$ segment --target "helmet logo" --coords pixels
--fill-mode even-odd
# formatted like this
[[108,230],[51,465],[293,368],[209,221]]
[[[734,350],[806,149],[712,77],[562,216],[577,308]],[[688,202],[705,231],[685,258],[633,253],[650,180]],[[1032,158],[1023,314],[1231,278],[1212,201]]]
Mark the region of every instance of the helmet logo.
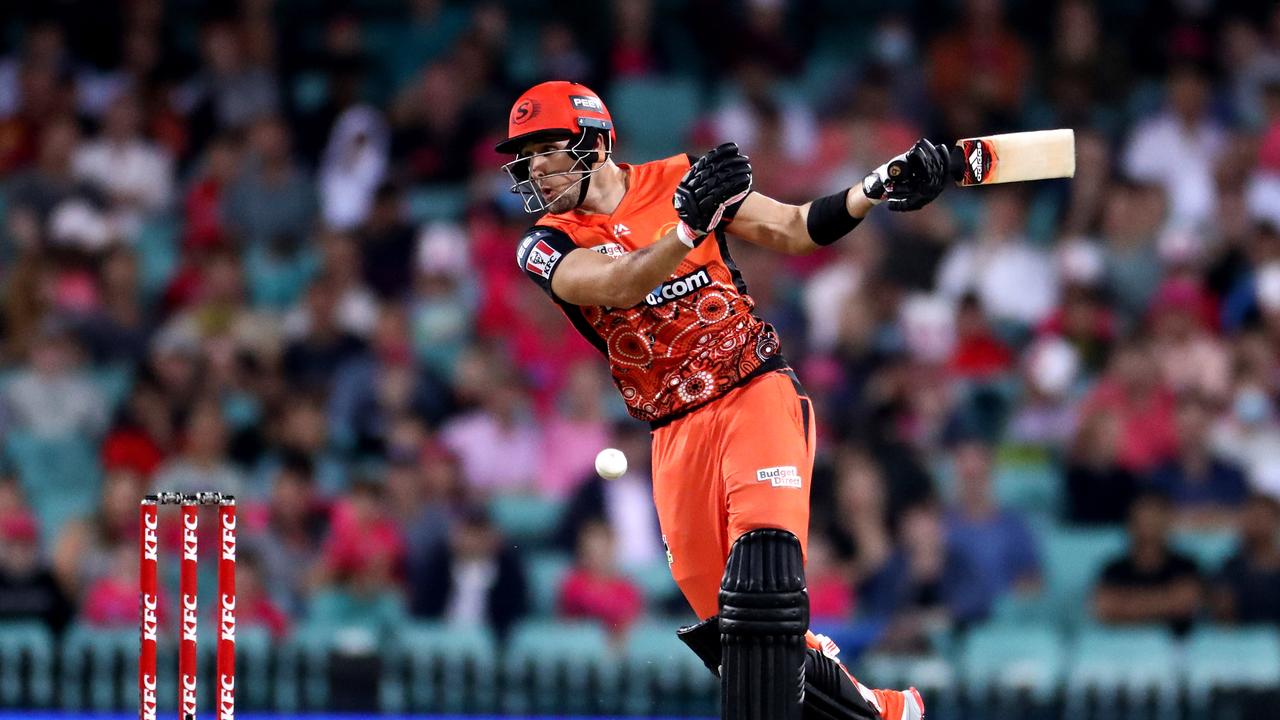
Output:
[[604,112],[603,108],[599,100],[595,97],[578,95],[571,95],[570,98],[572,105],[575,109],[583,109],[598,112]]
[[540,103],[532,99],[526,99],[517,105],[512,114],[511,119],[511,123],[515,125],[521,125],[534,117],[539,113],[541,108]]

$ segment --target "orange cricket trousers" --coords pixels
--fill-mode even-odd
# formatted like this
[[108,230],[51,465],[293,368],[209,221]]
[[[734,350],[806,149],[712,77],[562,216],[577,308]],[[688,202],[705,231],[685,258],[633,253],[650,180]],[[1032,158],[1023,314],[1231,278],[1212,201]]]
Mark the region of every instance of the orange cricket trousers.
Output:
[[807,552],[809,501],[816,440],[813,406],[791,370],[767,372],[704,406],[655,429],[652,438],[653,492],[672,575],[700,620],[718,613],[718,593],[731,546],[743,533],[762,528],[782,528],[796,535]]

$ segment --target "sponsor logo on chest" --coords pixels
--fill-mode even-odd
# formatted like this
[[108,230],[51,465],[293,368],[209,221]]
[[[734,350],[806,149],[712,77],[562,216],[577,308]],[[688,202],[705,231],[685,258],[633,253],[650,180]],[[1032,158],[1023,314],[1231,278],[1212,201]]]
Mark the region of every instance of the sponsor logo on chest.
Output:
[[666,282],[658,286],[645,297],[645,303],[650,306],[659,306],[671,301],[679,299],[711,284],[710,278],[705,267],[694,272]]

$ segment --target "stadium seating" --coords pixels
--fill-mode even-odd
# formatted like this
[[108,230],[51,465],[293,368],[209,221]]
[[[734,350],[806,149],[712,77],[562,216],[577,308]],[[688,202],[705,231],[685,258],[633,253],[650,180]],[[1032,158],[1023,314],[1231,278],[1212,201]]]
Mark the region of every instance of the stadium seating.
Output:
[[[67,631],[62,640],[61,683],[59,690],[59,701],[62,707],[71,710],[110,710],[130,700],[136,692],[136,675],[118,672],[117,668],[130,666],[129,658],[137,658],[139,639],[137,628],[117,629],[98,629],[76,624]],[[173,684],[176,673],[161,671],[158,681]],[[165,690],[162,683],[159,693]]]
[[535,614],[548,617],[554,614],[559,595],[560,587],[571,566],[571,559],[561,552],[543,552],[529,555],[526,565],[529,581],[532,608]]
[[1236,551],[1238,546],[1238,534],[1231,530],[1214,530],[1180,531],[1174,533],[1173,544],[1176,549],[1190,556],[1197,564],[1202,572],[1209,574],[1215,574]]
[[623,159],[629,162],[645,162],[685,151],[688,133],[701,107],[701,97],[694,82],[685,79],[655,79],[621,81],[612,89],[608,100],[611,113],[618,121],[619,146]]
[[1055,529],[1047,533],[1042,543],[1046,600],[1050,603],[1053,615],[1068,628],[1074,628],[1086,621],[1091,611],[1089,599],[1101,571],[1106,564],[1124,551],[1127,541],[1124,531],[1118,528],[1101,529]]
[[[41,623],[0,623],[0,705],[12,707],[24,704],[37,707],[47,707],[53,700],[53,678],[54,648],[53,639],[47,627]],[[24,684],[30,688],[24,696],[23,689]]]
[[5,440],[4,453],[12,463],[24,491],[39,519],[44,543],[51,543],[66,520],[87,514],[94,509],[99,494],[100,468],[92,442],[80,437],[43,438],[24,431],[11,431]]
[[719,682],[697,656],[675,636],[675,630],[685,622],[678,618],[662,619],[653,618],[638,623],[628,630],[624,652],[626,687],[622,700],[626,711],[637,714],[675,714],[689,702],[691,696],[715,694]]
[[1056,691],[1064,675],[1066,666],[1066,647],[1058,631],[1050,626],[1036,626],[993,623],[971,629],[964,640],[960,663],[962,678],[968,692],[979,695],[995,691],[1028,691],[1038,702],[1047,703]]
[[515,690],[506,694],[504,711],[516,715],[544,713],[593,714],[612,706],[616,699],[617,666],[608,634],[597,624],[530,620],[514,629],[506,648],[505,679]]
[[1068,697],[1077,699],[1089,696],[1113,697],[1122,696],[1132,700],[1154,693],[1166,703],[1175,699],[1178,685],[1177,646],[1166,627],[1091,627],[1081,630],[1077,638],[1067,678]]
[[495,525],[515,544],[522,546],[545,544],[557,526],[563,509],[563,502],[556,499],[533,495],[499,495],[492,500],[489,507]]
[[497,666],[497,649],[491,632],[485,627],[455,626],[432,622],[414,622],[398,627],[390,642],[390,647],[383,655],[389,666],[384,676],[383,709],[389,712],[412,712],[442,711],[452,713],[492,710],[496,695],[493,680]]
[[1185,652],[1185,683],[1193,706],[1202,711],[1209,702],[1212,691],[1219,689],[1263,689],[1280,687],[1280,632],[1273,626],[1230,628],[1209,626],[1196,629],[1187,640]]

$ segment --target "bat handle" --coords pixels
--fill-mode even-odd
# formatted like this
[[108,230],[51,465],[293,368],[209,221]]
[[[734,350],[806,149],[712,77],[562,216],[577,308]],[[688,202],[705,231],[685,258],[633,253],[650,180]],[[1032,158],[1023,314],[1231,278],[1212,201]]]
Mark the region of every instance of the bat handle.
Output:
[[958,145],[953,145],[949,147],[949,167],[950,173],[954,182],[959,183],[962,181],[967,161],[964,150]]

